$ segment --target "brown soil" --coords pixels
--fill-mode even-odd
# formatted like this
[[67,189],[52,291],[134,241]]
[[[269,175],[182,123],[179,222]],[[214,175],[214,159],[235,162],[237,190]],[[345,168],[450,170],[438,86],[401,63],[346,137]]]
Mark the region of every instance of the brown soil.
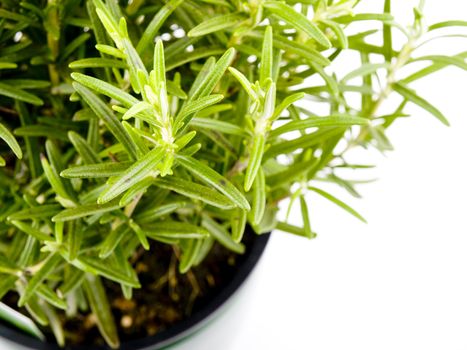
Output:
[[[216,244],[203,262],[199,266],[192,268],[187,274],[179,274],[177,253],[171,246],[154,242],[149,251],[140,250],[132,263],[138,273],[142,288],[133,290],[133,296],[130,301],[124,298],[119,284],[107,281],[105,283],[121,342],[142,338],[154,335],[185,319],[209,300],[226,282],[230,280],[235,272],[239,256]],[[88,314],[80,314],[71,319],[61,315],[66,332],[66,345],[106,345],[99,333],[93,316]],[[17,296],[10,294],[5,297],[4,301],[15,307]],[[48,329],[43,329],[50,341],[54,342],[53,336]]]
[[[134,263],[142,288],[133,290],[133,297],[130,301],[123,297],[120,285],[110,282],[105,283],[111,303],[121,342],[150,336],[164,330],[187,317],[200,305],[231,277],[234,272],[237,256],[216,244],[204,262],[187,273],[182,275],[178,271],[177,253],[170,246],[163,244],[153,244],[150,251],[142,253]],[[103,341],[96,328],[93,319],[88,316],[81,320],[68,321],[65,327],[71,330],[77,328],[70,333],[79,335],[72,343],[89,344],[89,340],[93,339],[92,343],[103,344]]]

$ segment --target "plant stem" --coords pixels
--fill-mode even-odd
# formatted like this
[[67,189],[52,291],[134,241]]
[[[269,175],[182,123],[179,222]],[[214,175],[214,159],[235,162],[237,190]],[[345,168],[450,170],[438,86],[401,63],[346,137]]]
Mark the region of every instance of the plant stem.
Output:
[[56,86],[60,83],[60,79],[59,74],[57,70],[56,64],[56,60],[59,54],[60,23],[59,14],[59,10],[57,0],[48,0],[48,4],[47,7],[49,8],[47,20],[47,39],[48,47],[50,51],[51,59],[52,63],[49,64],[48,67],[50,79],[52,86]]
[[[381,106],[389,96],[393,90],[393,85],[396,80],[396,75],[399,69],[405,65],[410,59],[412,53],[415,48],[414,41],[415,41],[412,37],[403,47],[393,64],[389,67],[386,79],[386,84],[384,88],[380,93],[378,97],[374,102],[368,113],[368,119],[373,119],[376,115]],[[356,139],[350,142],[342,153],[342,154],[352,148],[361,144],[365,140],[369,133],[369,129],[372,126],[368,126],[361,129],[359,134]]]

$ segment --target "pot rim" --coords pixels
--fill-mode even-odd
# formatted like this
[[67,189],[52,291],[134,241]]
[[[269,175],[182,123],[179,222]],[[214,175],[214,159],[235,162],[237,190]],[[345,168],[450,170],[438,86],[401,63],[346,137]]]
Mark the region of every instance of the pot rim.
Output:
[[[271,234],[269,233],[258,235],[251,232],[255,236],[239,263],[235,275],[201,307],[190,316],[171,327],[153,336],[133,340],[121,343],[119,350],[154,350],[163,348],[176,343],[188,337],[206,325],[231,298],[239,289],[248,278],[260,259],[265,249]],[[0,320],[0,336],[21,346],[36,350],[64,350],[56,344],[49,342],[45,342],[35,338],[12,327]],[[92,347],[84,345],[82,346],[66,346],[65,349],[74,350],[99,350],[110,349],[106,346],[98,346]]]

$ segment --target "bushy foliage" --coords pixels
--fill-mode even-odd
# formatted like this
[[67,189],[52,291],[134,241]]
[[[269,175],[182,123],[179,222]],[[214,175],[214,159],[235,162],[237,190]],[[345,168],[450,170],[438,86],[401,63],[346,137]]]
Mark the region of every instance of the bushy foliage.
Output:
[[[423,2],[414,9],[414,22],[408,26],[398,24],[391,14],[391,1],[381,1],[381,13],[362,13],[357,10],[366,8],[356,0],[311,0],[305,1],[241,0],[135,0],[129,1],[105,0],[0,0],[0,185],[0,298],[12,290],[20,295],[18,306],[24,306],[36,324],[51,327],[59,344],[65,344],[65,335],[56,310],[65,310],[70,317],[87,305],[94,314],[103,337],[111,347],[118,347],[119,341],[102,278],[119,283],[125,298],[132,298],[132,290],[141,286],[129,259],[140,246],[149,249],[151,240],[173,245],[180,250],[179,268],[182,273],[201,263],[215,241],[240,255],[246,249],[241,239],[247,225],[259,234],[276,229],[313,239],[305,193],[313,190],[363,220],[357,212],[321,188],[320,181],[332,182],[356,195],[352,182],[339,176],[339,169],[367,167],[346,162],[346,151],[355,147],[375,147],[384,152],[392,148],[384,132],[399,118],[408,116],[403,112],[406,104],[416,104],[447,125],[447,120],[439,110],[409,87],[411,83],[451,64],[465,70],[467,54],[418,56],[416,50],[447,27],[466,26],[466,22],[452,21],[426,26],[423,17]],[[276,219],[279,201],[298,201],[303,219],[302,225]],[[333,62],[348,51],[358,54],[361,62],[341,77],[333,73]],[[25,330],[41,338],[40,329],[3,305],[1,315],[15,321]],[[380,106],[390,94],[399,95],[401,102],[388,114],[381,114]],[[401,77],[400,69],[415,62],[427,62],[424,68]],[[407,40],[400,48],[393,45],[392,34],[397,30]],[[347,31],[364,20],[367,30],[348,35]]]

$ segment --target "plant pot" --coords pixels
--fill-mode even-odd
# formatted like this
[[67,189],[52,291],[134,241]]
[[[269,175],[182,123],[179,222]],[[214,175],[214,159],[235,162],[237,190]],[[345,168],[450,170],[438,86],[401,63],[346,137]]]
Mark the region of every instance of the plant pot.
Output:
[[[130,341],[126,342],[122,342],[120,350],[155,350],[164,348],[174,344],[184,339],[197,332],[213,319],[218,313],[224,309],[235,294],[245,282],[258,262],[265,248],[270,237],[269,233],[253,237],[249,245],[247,245],[245,254],[239,256],[235,274],[231,279],[215,292],[212,297],[204,301],[199,307],[194,310],[191,316],[179,322],[172,327],[160,332],[153,336]],[[26,348],[42,350],[64,350],[52,342],[43,342],[24,333],[0,321],[0,336]],[[109,349],[108,347],[88,346],[69,346],[65,349],[76,350],[100,350]],[[253,235],[252,231],[247,234]]]

